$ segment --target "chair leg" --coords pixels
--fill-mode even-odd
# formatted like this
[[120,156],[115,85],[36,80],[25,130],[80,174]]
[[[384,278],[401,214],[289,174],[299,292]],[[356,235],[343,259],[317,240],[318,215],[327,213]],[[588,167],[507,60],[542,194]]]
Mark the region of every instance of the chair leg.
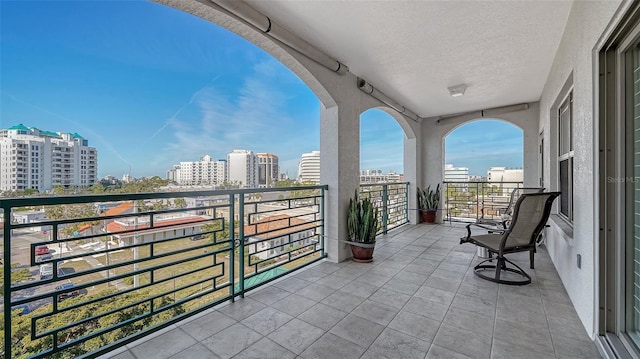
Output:
[[[497,255],[495,265],[484,264],[493,260],[491,259],[486,259],[474,267],[474,271],[475,275],[483,279],[502,284],[513,285],[523,285],[531,283],[531,277],[515,263],[502,256]],[[524,278],[521,280],[510,280],[501,278],[501,272],[503,271],[518,274]],[[511,264],[514,268],[507,267],[507,262]],[[485,272],[489,275],[486,275],[482,272]]]
[[532,249],[528,252],[530,252],[530,268],[533,269],[534,269],[534,261],[535,249]]
[[495,278],[495,282],[500,282],[501,272],[506,268],[506,264],[503,258],[499,256],[497,258],[496,269]]

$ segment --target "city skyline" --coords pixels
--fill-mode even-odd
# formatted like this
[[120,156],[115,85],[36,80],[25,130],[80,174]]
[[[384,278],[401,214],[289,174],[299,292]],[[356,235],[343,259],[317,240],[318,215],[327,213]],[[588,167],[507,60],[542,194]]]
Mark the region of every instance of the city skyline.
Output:
[[[0,129],[19,124],[54,131],[76,132],[89,139],[101,153],[97,176],[111,175],[117,177],[129,172],[133,177],[164,176],[169,164],[195,160],[204,154],[223,159],[230,150],[246,148],[258,152],[276,153],[280,158],[281,172],[296,178],[300,155],[319,149],[319,100],[297,76],[270,55],[236,35],[216,25],[177,10],[156,3],[134,2],[3,2],[0,14],[2,31],[1,46]],[[379,110],[369,110],[361,115],[361,168],[403,172],[403,131],[393,118]],[[455,165],[473,168],[461,159]],[[502,148],[487,141],[486,148]],[[508,162],[491,165],[515,166]]]

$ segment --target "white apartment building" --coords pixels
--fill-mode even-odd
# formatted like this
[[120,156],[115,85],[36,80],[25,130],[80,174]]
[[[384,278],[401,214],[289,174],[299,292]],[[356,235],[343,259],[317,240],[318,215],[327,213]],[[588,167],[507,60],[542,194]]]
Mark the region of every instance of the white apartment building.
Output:
[[257,158],[253,151],[237,149],[227,155],[227,182],[239,184],[241,188],[253,188],[257,187]]
[[487,182],[523,182],[523,169],[508,169],[505,167],[491,167],[487,173]]
[[258,164],[257,171],[257,184],[259,188],[273,187],[278,180],[279,176],[279,160],[278,156],[274,154],[264,153],[256,153],[257,163]]
[[95,148],[88,146],[88,141],[76,133],[50,132],[20,124],[9,128],[0,130],[0,191],[34,189],[41,191],[51,190],[55,186],[60,185],[65,187],[74,185],[84,187],[94,185],[97,181],[97,152]]
[[298,169],[298,180],[301,182],[310,182],[316,184],[320,184],[320,151],[313,151],[311,152],[302,154]]
[[181,162],[168,171],[167,178],[172,180],[181,185],[218,185],[223,184],[226,179],[226,160],[214,160],[208,155],[204,155],[199,161],[189,162]]
[[166,179],[170,181],[178,183],[179,179],[180,167],[180,165],[173,165],[173,167],[168,170],[166,174]]
[[390,171],[384,174],[382,170],[361,170],[360,177],[360,183],[385,183],[400,182],[402,179],[402,175],[397,173],[394,171]]
[[469,176],[469,169],[465,167],[455,167],[451,164],[445,164],[444,173],[444,180],[448,182],[468,182],[470,177]]

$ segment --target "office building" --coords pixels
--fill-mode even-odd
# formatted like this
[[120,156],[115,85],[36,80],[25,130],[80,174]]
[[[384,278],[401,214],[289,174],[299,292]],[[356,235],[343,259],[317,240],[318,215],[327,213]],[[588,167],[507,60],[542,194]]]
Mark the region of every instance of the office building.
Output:
[[86,187],[97,183],[97,167],[98,157],[97,150],[93,147],[89,147],[88,140],[76,133],[50,132],[20,124],[9,128],[0,130],[0,191],[34,189],[40,191],[50,190],[55,186],[75,186]]
[[257,159],[255,153],[250,150],[237,149],[227,155],[227,179],[230,184],[236,184],[240,186],[240,188],[253,188],[257,187]]
[[469,182],[469,169],[465,167],[455,167],[451,164],[445,164],[444,173],[444,180],[447,182]]
[[382,170],[361,170],[360,179],[360,183],[387,183],[400,182],[402,179],[402,175],[397,173],[394,171],[390,171],[384,174]]
[[208,155],[204,155],[199,161],[187,162],[189,161],[182,162],[178,165],[174,165],[167,173],[167,179],[172,180],[181,185],[222,185],[226,179],[226,160],[214,160]]
[[298,180],[301,182],[311,183],[316,184],[320,184],[320,151],[313,151],[311,152],[302,154],[298,169]]
[[508,169],[505,167],[491,167],[487,173],[487,182],[523,182],[523,169]]
[[256,153],[257,162],[258,166],[257,171],[257,185],[262,188],[275,186],[275,182],[278,181],[279,175],[279,160],[277,155],[266,153]]

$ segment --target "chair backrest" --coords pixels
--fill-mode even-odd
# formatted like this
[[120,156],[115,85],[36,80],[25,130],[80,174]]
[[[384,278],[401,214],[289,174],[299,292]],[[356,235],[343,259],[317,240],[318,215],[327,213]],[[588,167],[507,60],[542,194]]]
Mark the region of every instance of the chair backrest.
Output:
[[512,215],[513,209],[515,204],[522,194],[535,193],[539,193],[544,191],[544,188],[536,187],[518,187],[513,190],[511,194],[509,202],[504,214],[508,215]]
[[544,227],[549,217],[552,205],[555,198],[559,196],[561,192],[540,192],[536,193],[530,193],[521,195],[517,201],[514,208],[512,220],[509,227],[502,237],[501,248],[526,247],[534,245],[536,239]]

